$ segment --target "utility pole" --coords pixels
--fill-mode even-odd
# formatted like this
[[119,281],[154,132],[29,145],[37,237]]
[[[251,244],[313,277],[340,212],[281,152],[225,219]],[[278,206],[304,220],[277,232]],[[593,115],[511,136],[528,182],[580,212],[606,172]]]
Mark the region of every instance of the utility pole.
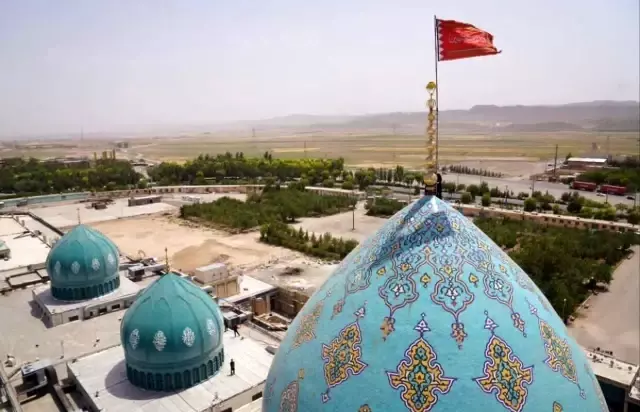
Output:
[[555,153],[554,164],[553,173],[554,179],[556,176],[557,163],[558,155],[558,144],[556,144],[555,149]]
[[304,157],[306,160],[307,156],[307,146],[306,139],[303,143],[304,151]]
[[533,194],[535,190],[535,177],[533,174],[531,177],[532,182],[531,187],[531,197],[533,197]]
[[506,185],[504,200],[504,206],[506,207],[508,203],[508,199],[509,193],[508,185]]

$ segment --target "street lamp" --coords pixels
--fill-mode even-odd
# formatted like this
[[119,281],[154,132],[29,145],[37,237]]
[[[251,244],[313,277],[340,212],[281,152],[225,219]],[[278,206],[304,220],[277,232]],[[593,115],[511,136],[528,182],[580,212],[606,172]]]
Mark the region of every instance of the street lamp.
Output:
[[352,208],[352,231],[355,231],[355,213],[357,202],[357,198],[358,197],[354,196],[352,198],[351,210]]
[[563,300],[562,317],[563,322],[566,324],[565,314],[566,306],[567,299],[565,297]]

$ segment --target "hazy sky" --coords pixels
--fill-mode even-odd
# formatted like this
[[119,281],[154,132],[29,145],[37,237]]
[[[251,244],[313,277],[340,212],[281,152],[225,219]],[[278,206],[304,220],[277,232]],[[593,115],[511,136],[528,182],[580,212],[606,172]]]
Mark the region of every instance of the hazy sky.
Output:
[[601,99],[639,99],[639,0],[484,0],[429,1],[421,0],[295,0],[173,0],[0,0],[0,136],[56,132],[107,132],[160,124],[196,124],[245,119],[256,119],[292,114],[351,114],[423,110],[426,93],[423,86],[434,77],[433,16],[470,22],[493,33],[502,55],[439,64],[441,109],[468,108],[476,104],[550,104]]

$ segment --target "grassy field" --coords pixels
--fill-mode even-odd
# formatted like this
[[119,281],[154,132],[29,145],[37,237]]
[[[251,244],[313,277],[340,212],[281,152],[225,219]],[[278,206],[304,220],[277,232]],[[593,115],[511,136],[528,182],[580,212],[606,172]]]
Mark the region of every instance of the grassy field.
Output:
[[[130,149],[150,158],[165,160],[186,160],[200,153],[236,152],[241,151],[249,155],[261,154],[268,150],[282,158],[297,158],[302,156],[317,157],[344,157],[348,164],[394,164],[419,165],[424,157],[425,137],[417,135],[346,135],[344,136],[293,136],[273,138],[235,139],[194,137],[169,140],[158,140],[151,144],[143,145]],[[606,135],[599,135],[583,133],[563,133],[554,135],[526,134],[499,136],[461,135],[441,135],[439,147],[440,160],[448,162],[489,159],[500,161],[537,161],[552,158],[557,144],[560,158],[569,153],[576,155],[592,152],[592,143],[596,143],[600,148],[600,153],[606,153]],[[610,134],[609,152],[613,154],[634,154],[638,152],[638,134],[626,133],[624,134]]]
[[[212,134],[174,138],[130,139],[130,148],[119,156],[132,158],[136,156],[163,161],[185,161],[203,153],[243,152],[249,156],[261,155],[266,151],[272,151],[274,155],[280,158],[321,157],[344,157],[348,165],[356,166],[376,166],[402,164],[408,167],[419,167],[424,157],[425,137],[420,135],[406,135],[339,133],[330,134],[318,132],[314,136],[308,133],[255,138],[239,135]],[[593,154],[592,143],[598,145],[598,154],[637,154],[639,133],[613,133],[603,134],[569,132],[565,133],[523,133],[506,135],[480,135],[440,134],[439,156],[442,163],[512,164],[516,168],[518,163],[534,163],[553,158],[556,143],[560,159],[569,153],[576,155]],[[40,157],[83,154],[92,156],[94,152],[110,149],[110,142],[105,140],[89,142],[85,139],[75,150],[45,149],[18,150],[4,149],[0,154],[3,158],[15,155]],[[609,142],[607,150],[607,135]]]

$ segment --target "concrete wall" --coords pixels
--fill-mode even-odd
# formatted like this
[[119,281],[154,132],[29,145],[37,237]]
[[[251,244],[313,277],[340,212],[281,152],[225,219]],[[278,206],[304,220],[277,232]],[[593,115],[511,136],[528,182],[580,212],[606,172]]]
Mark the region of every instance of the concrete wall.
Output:
[[594,229],[616,231],[633,231],[640,230],[640,228],[634,226],[626,223],[587,219],[583,219],[571,216],[565,216],[550,214],[534,213],[514,211],[490,207],[481,207],[469,205],[460,205],[454,207],[464,215],[468,217],[476,217],[480,216],[487,217],[500,217],[509,218],[515,220],[526,220],[546,225],[562,227],[573,227],[583,229]]
[[302,308],[309,298],[308,296],[296,291],[279,288],[276,296],[274,300],[274,305],[273,310],[291,319],[295,317]]
[[38,298],[34,290],[32,294],[33,301],[41,312],[44,323],[50,327],[55,327],[66,323],[88,319],[108,313],[128,308],[133,302],[137,295],[125,296],[115,300],[95,303],[88,301],[86,305],[73,308],[69,308],[63,311],[54,313],[50,312]]
[[[254,395],[263,394],[265,384],[263,381],[262,383],[254,387],[249,390],[235,396],[221,403],[214,408],[213,411],[218,412],[225,412],[227,408],[231,408],[231,411],[235,411],[240,408],[252,402],[252,398]],[[200,412],[208,412],[212,409],[207,408]],[[222,371],[218,373],[226,373],[226,371]]]
[[96,198],[111,197],[115,198],[124,197],[128,197],[136,195],[159,195],[167,193],[203,194],[210,193],[247,193],[245,194],[260,192],[264,186],[262,185],[200,185],[198,186],[158,186],[146,189],[121,190],[117,191],[101,192],[92,193],[89,197]]
[[211,284],[215,290],[215,295],[220,298],[226,298],[234,296],[239,293],[239,279],[237,276],[233,276],[233,277],[225,279],[221,281]]

